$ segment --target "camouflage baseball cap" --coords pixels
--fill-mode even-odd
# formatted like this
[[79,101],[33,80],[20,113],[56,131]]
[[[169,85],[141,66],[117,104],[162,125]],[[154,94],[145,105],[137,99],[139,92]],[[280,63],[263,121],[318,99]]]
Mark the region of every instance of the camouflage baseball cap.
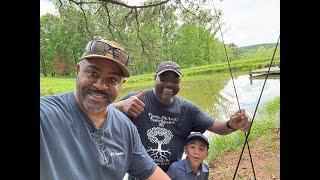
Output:
[[85,59],[98,58],[103,59],[110,60],[114,62],[118,65],[121,70],[124,77],[130,77],[130,73],[128,69],[129,56],[128,55],[121,46],[121,45],[114,41],[106,40],[91,40],[87,45],[85,49],[85,51],[81,58],[81,59]]

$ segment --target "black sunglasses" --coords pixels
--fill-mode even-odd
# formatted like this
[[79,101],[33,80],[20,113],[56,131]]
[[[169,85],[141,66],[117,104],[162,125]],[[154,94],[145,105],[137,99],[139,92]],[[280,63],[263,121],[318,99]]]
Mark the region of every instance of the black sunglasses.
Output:
[[109,57],[108,56],[109,53],[112,53],[112,57],[120,62],[126,66],[128,66],[129,58],[128,54],[123,50],[118,48],[114,47],[111,45],[102,41],[97,40],[93,40],[88,43],[85,49],[86,52]]
[[181,79],[180,77],[173,77],[165,75],[159,75],[159,78],[161,82],[165,82],[166,83],[170,82],[175,84],[179,84]]

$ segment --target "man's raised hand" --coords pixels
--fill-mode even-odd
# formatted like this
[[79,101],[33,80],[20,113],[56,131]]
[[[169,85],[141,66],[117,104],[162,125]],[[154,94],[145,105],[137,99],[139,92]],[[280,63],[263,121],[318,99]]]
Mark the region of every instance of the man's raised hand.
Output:
[[144,110],[145,104],[141,101],[145,95],[147,91],[148,90],[144,90],[138,94],[134,96],[132,96],[125,100],[121,103],[123,107],[122,108],[125,114],[135,117],[139,116]]

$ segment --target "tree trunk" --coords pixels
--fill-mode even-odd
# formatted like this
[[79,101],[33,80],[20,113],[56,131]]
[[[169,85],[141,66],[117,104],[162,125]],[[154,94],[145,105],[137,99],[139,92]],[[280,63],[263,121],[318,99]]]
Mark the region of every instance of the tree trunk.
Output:
[[43,56],[41,52],[40,53],[41,57],[40,58],[40,64],[42,68],[42,72],[46,78],[47,76],[47,74],[45,62]]
[[76,59],[74,49],[72,49],[74,61],[76,65],[77,63],[77,57]]

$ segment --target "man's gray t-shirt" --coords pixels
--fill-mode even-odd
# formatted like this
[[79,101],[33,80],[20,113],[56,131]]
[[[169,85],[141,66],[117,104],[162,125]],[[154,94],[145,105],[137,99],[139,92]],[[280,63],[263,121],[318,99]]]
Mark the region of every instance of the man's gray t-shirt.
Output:
[[143,147],[137,130],[130,120],[121,112],[116,109],[112,106],[108,106],[108,113],[106,120],[101,129],[96,129],[92,122],[80,108],[77,103],[74,95],[72,92],[59,95],[43,97],[40,98],[40,179],[47,180],[55,179],[78,180],[98,180],[107,179],[118,180],[122,179],[126,172],[127,172],[143,179],[148,177],[154,172],[156,165],[149,156]]
[[[187,136],[192,132],[203,132],[211,126],[213,122],[213,119],[202,112],[197,106],[192,103],[175,96],[172,105],[166,106],[158,102],[152,90],[148,90],[142,100],[145,104],[145,109],[140,115],[135,118],[131,117],[130,118],[137,127],[143,144],[148,153],[158,165],[161,168],[166,171],[171,163],[181,159],[183,154],[183,147],[186,141]],[[131,93],[121,99],[126,99],[139,93]]]

